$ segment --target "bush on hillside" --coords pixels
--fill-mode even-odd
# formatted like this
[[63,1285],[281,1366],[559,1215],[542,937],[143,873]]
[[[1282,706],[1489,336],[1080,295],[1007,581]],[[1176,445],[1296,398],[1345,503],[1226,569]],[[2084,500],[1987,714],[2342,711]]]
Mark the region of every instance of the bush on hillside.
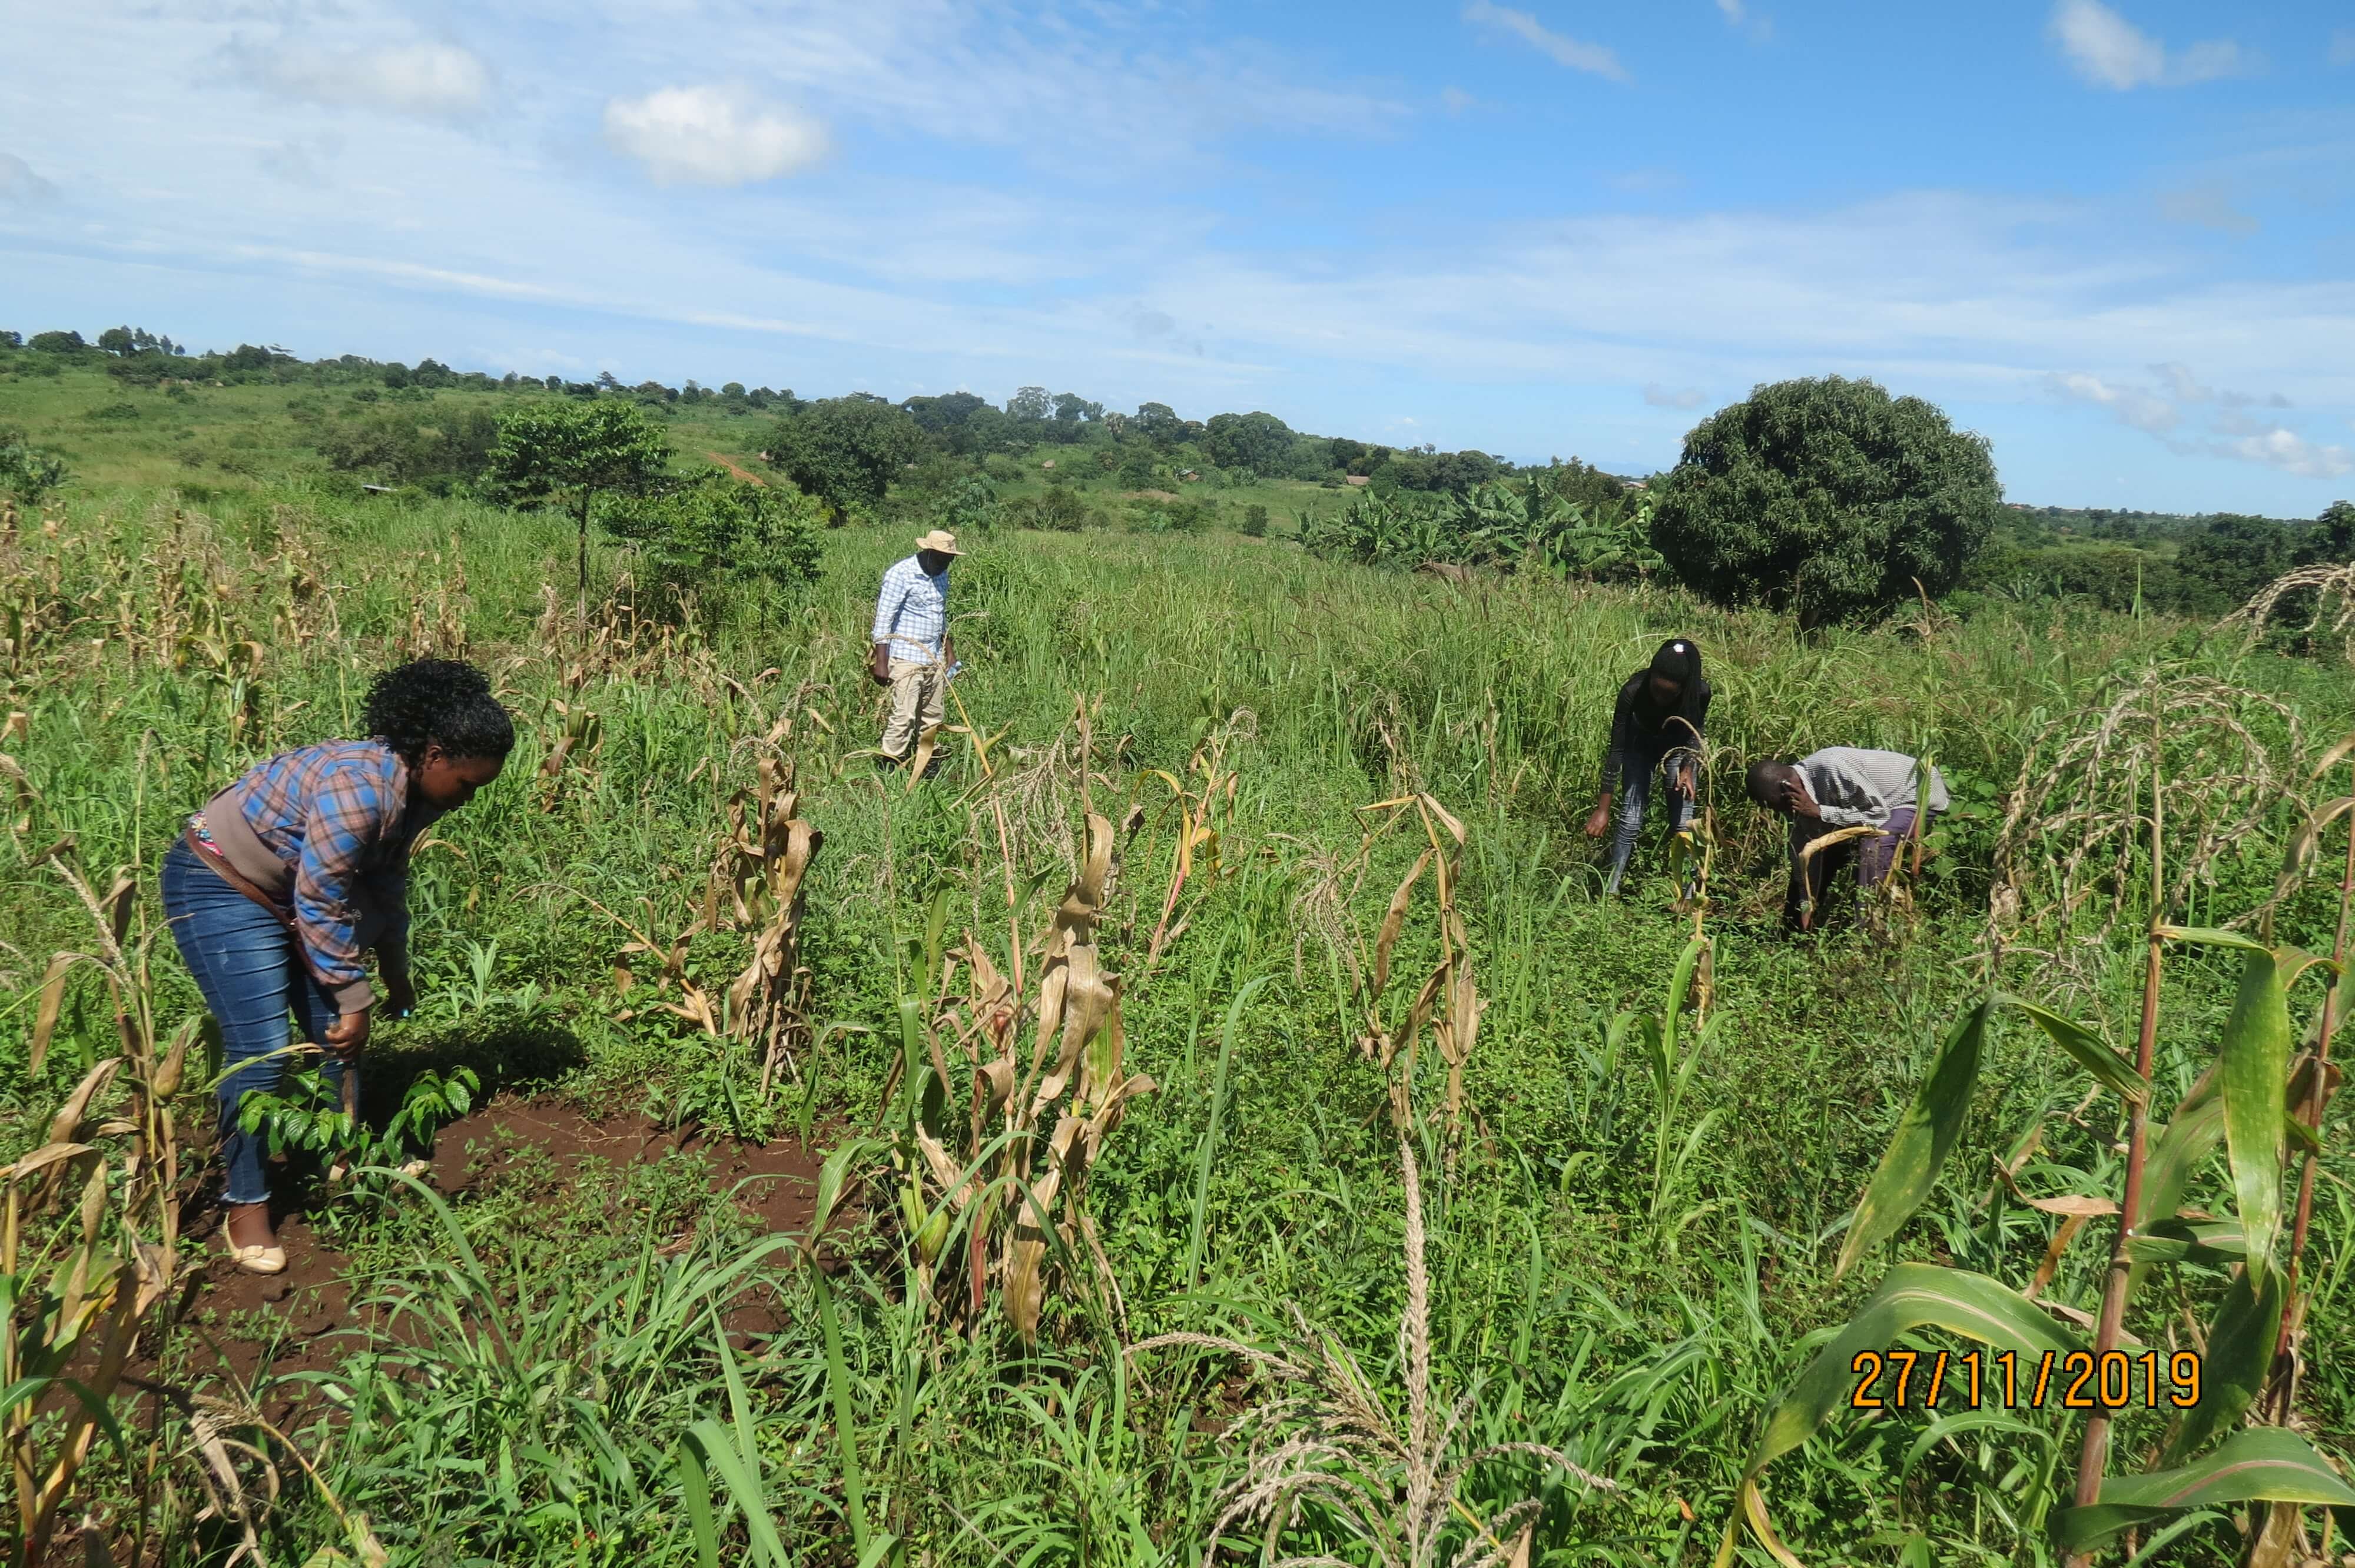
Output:
[[497,443],[500,425],[488,410],[478,408],[444,415],[391,409],[360,420],[325,429],[315,445],[334,471],[373,475],[390,484],[417,484],[442,494],[484,471]]
[[769,598],[816,580],[825,514],[815,500],[786,483],[768,487],[747,484],[715,471],[660,493],[629,499],[614,508],[604,520],[607,529],[629,546],[639,559],[639,586],[655,590],[666,612],[677,613],[692,598],[709,615],[723,612],[739,590],[759,594],[764,611]]
[[819,499],[838,520],[856,510],[870,509],[881,502],[890,485],[924,450],[923,432],[907,411],[872,394],[857,393],[809,403],[775,425],[768,448],[772,464],[804,492]]
[[1683,583],[1721,605],[1762,605],[1796,613],[1803,629],[1870,618],[1914,595],[1916,583],[1934,595],[1953,588],[1994,528],[2001,493],[1985,438],[1955,429],[1940,409],[1918,397],[1893,397],[1875,382],[1832,376],[1770,384],[1704,420],[1687,436],[1681,460],[1658,488],[1651,543]]

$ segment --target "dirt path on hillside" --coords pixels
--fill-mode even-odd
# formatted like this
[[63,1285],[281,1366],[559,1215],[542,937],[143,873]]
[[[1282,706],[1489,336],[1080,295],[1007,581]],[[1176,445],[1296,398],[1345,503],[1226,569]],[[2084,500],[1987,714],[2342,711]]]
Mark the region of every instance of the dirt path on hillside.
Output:
[[707,451],[707,457],[724,468],[738,480],[758,486],[765,487],[765,482],[762,478],[740,466],[734,461],[718,451]]

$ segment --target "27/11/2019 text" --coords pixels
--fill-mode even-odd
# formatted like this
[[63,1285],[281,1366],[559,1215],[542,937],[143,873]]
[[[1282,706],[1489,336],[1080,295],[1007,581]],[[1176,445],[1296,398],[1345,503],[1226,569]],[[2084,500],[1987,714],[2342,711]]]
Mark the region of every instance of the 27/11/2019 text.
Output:
[[[1987,1358],[1976,1351],[1956,1356],[1894,1350],[1859,1352],[1850,1367],[1859,1379],[1849,1401],[1853,1408],[1874,1409],[1957,1401],[1975,1410],[1984,1403],[2004,1409],[2121,1409],[2135,1402],[2137,1392],[2147,1407],[2158,1408],[2162,1396],[2159,1354],[2147,1351],[2136,1355],[2115,1350],[2097,1357],[2084,1351],[2061,1355],[2050,1351],[2028,1364],[2009,1350]],[[2166,1403],[2185,1410],[2199,1404],[2201,1392],[2201,1360],[2196,1352],[2178,1351],[2166,1359]]]

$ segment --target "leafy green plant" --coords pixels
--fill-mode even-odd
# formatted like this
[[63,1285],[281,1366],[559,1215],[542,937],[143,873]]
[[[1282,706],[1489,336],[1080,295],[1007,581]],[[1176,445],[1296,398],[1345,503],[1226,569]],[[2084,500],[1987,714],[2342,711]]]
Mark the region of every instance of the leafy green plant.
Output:
[[345,1167],[400,1164],[425,1152],[438,1129],[472,1110],[480,1090],[479,1076],[470,1068],[459,1065],[445,1075],[428,1070],[419,1073],[406,1087],[401,1102],[379,1131],[345,1107],[338,1091],[315,1065],[294,1065],[282,1074],[279,1091],[249,1091],[238,1103],[239,1126],[246,1134],[263,1136],[278,1150],[304,1153]]

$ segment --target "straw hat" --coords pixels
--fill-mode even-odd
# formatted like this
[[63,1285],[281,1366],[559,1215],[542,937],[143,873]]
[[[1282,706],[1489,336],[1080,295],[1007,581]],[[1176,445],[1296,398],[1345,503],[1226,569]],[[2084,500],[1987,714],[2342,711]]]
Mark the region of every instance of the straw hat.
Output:
[[915,539],[915,546],[919,552],[931,551],[955,556],[964,554],[956,546],[954,535],[947,531],[936,529]]

